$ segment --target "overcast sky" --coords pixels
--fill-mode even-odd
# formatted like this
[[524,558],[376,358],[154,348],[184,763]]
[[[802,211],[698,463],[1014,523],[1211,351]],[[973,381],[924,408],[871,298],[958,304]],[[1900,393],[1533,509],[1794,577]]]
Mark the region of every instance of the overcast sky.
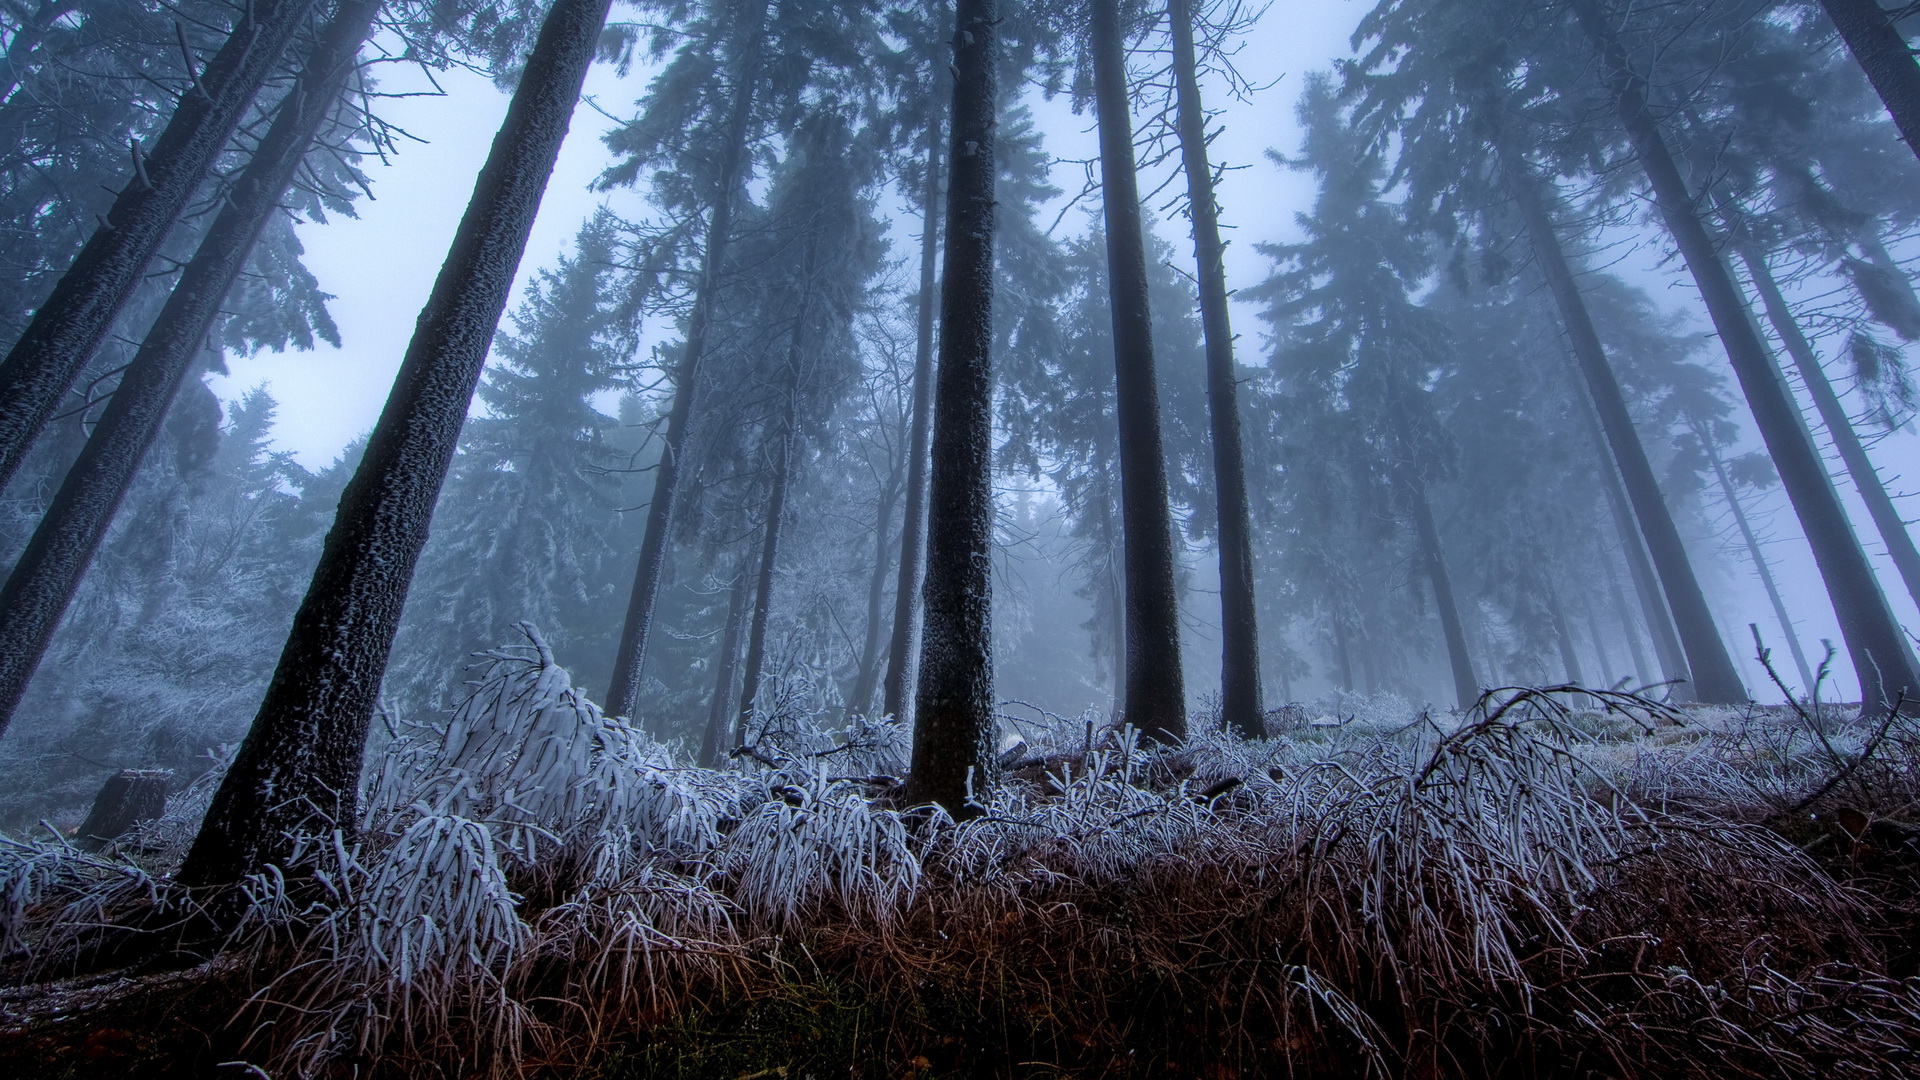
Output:
[[[310,468],[325,465],[374,422],[508,100],[486,80],[465,71],[439,74],[445,94],[385,100],[381,115],[419,138],[387,164],[369,161],[375,199],[360,205],[358,218],[302,227],[308,265],[335,299],[330,305],[345,340],[342,349],[229,359],[231,375],[216,382],[215,389],[228,399],[264,382],[280,404],[276,441]],[[1236,58],[1246,81],[1266,88],[1249,102],[1230,100],[1219,84],[1203,88],[1225,129],[1212,146],[1214,159],[1230,167],[1220,188],[1224,224],[1229,224],[1228,283],[1238,289],[1262,280],[1270,268],[1252,245],[1297,236],[1292,217],[1312,204],[1312,180],[1267,161],[1267,148],[1294,153],[1299,138],[1292,105],[1305,75],[1347,54],[1347,37],[1367,6],[1350,0],[1293,0],[1270,9]],[[605,161],[601,137],[613,124],[601,111],[629,115],[650,74],[640,66],[624,81],[605,65],[594,68],[536,224],[521,271],[522,283],[566,250],[583,219],[602,203],[644,212],[634,192],[595,193],[589,187]],[[1833,617],[1797,527],[1777,491],[1751,508],[1768,524],[1788,600],[1816,662],[1821,637],[1839,639]],[[1776,701],[1751,658],[1750,621],[1777,645],[1780,633],[1745,556],[1730,550],[1705,575],[1729,642],[1757,698]],[[1072,115],[1066,101],[1031,102],[1058,158],[1091,158],[1090,117]],[[1649,250],[1615,268],[1646,286],[1662,304],[1684,310],[1698,306],[1698,296]],[[1907,490],[1891,473],[1920,459],[1920,441],[1900,436],[1876,453],[1895,490]],[[1862,534],[1882,571],[1897,615],[1912,627],[1920,622],[1868,527]],[[1263,329],[1244,308],[1234,313],[1244,355],[1265,348]],[[381,73],[385,90],[414,92],[431,89],[418,73],[394,66]],[[1079,166],[1063,166],[1057,185],[1072,192],[1081,187]],[[909,248],[917,219],[897,229],[896,248]],[[1870,522],[1847,484],[1840,484],[1861,526]],[[1065,233],[1085,228],[1085,214],[1075,210],[1060,227]],[[1180,251],[1190,251],[1184,230],[1167,235]],[[1780,648],[1782,674],[1792,669]]]

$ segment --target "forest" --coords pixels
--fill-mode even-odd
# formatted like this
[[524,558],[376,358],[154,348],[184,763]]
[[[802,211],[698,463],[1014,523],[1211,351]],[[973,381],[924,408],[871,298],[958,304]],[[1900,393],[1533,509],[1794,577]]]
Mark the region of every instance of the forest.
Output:
[[[1866,1078],[1920,1075],[1920,554],[1913,537],[1920,343],[1920,7],[1865,0],[485,0],[0,0],[0,650],[0,1063],[16,1077],[830,1077]],[[419,249],[439,268],[414,299],[365,285]],[[311,388],[329,383],[376,404],[369,424]],[[346,350],[385,357],[373,386]]]

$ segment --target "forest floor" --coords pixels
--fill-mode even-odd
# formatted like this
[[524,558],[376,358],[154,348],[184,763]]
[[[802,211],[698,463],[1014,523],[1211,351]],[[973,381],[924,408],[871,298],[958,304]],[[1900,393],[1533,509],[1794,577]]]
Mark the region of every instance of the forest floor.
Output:
[[1920,1073],[1920,723],[1839,708],[1674,709],[1622,694],[1506,690],[1465,716],[1432,717],[1390,702],[1275,712],[1271,738],[1246,743],[1203,731],[1185,748],[1154,748],[1078,720],[1023,721],[1004,785],[971,821],[905,816],[888,806],[885,767],[902,748],[892,724],[823,731],[787,717],[755,745],[770,766],[691,770],[523,658],[450,723],[480,757],[450,759],[451,730],[388,749],[370,785],[372,824],[358,848],[329,847],[321,890],[282,891],[258,881],[251,920],[208,960],[151,949],[143,965],[48,982],[94,925],[174,902],[155,866],[167,845],[87,856],[49,841],[8,840],[0,872],[7,989],[0,992],[0,1068],[19,1076],[154,1076],[1035,1077],[1254,1076],[1877,1077]]

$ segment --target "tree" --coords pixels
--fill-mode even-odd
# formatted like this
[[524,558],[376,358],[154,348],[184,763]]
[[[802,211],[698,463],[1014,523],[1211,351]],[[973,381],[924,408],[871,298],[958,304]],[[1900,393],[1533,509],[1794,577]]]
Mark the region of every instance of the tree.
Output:
[[188,886],[228,886],[266,865],[285,863],[295,834],[323,822],[350,832],[357,827],[357,789],[366,733],[413,571],[476,384],[606,17],[610,0],[556,0],[550,7],[396,380],[395,387],[353,476],[259,712],[217,792],[178,876]]
[[1117,0],[1091,0],[1088,46],[1093,64],[1117,382],[1116,408],[1120,434],[1118,442],[1125,541],[1127,638],[1125,717],[1149,740],[1178,743],[1187,733],[1171,518],[1153,346],[1145,247],[1137,183],[1125,55]]
[[1878,0],[1821,0],[1821,4],[1893,119],[1902,138],[1916,154],[1920,156],[1920,68],[1908,44],[1895,25],[1897,14],[1884,9]]
[[923,586],[924,624],[910,773],[902,796],[910,803],[937,803],[956,815],[966,812],[968,787],[992,781],[995,724],[991,643],[992,445],[992,372],[997,84],[1000,30],[997,0],[956,0],[951,125],[939,349],[929,481],[927,571]]

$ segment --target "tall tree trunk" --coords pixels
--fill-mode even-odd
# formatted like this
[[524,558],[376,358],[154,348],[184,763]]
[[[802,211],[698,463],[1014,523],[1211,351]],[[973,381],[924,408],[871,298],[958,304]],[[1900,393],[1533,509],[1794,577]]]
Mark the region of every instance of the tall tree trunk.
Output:
[[310,53],[299,81],[288,95],[125,373],[81,454],[72,466],[0,593],[0,731],[4,731],[150,447],[158,436],[169,408],[203,348],[223,302],[265,224],[272,217],[322,122],[330,115],[379,6],[379,0],[345,0]]
[[1641,654],[1639,634],[1629,625],[1628,630],[1639,672],[1645,685],[1660,681],[1683,680],[1675,685],[1672,697],[1680,701],[1694,700],[1683,649],[1653,566],[1608,444],[1592,408],[1582,408],[1596,452],[1596,467],[1635,592],[1644,626],[1652,643],[1661,678],[1653,679],[1650,674],[1654,669]]
[[[925,527],[934,371],[934,340],[939,242],[941,175],[940,141],[943,129],[944,104],[935,106],[925,132],[926,181],[924,191],[912,412],[906,493],[893,614],[883,695],[883,713],[898,720],[908,720],[913,697],[914,656],[921,608],[921,582],[926,556]],[[943,77],[936,76],[935,102]],[[945,65],[935,64],[936,71],[943,71]]]
[[1920,693],[1920,675],[1799,414],[1753,324],[1750,313],[1701,218],[1648,103],[1645,83],[1631,68],[1624,50],[1594,0],[1578,0],[1574,9],[1599,54],[1623,126],[1653,190],[1660,215],[1696,282],[1758,426],[1814,553],[1862,687],[1862,706],[1869,711],[1890,705],[1899,695]]
[[760,707],[759,690],[765,661],[766,641],[779,544],[784,520],[792,459],[791,393],[789,411],[780,436],[768,500],[757,577],[756,595],[749,634],[740,707],[737,713],[736,745],[746,745],[750,740],[750,727],[754,712]]
[[856,680],[850,702],[851,711],[863,715],[869,712],[879,674],[880,644],[882,633],[882,615],[890,564],[891,532],[893,511],[900,494],[900,476],[897,470],[880,492],[876,526],[875,561],[869,584],[866,608],[866,626],[863,645],[858,663]]
[[1774,576],[1718,451],[1704,425],[1695,421],[1693,428],[1713,471],[1724,498],[1731,512],[1787,642],[1801,679],[1805,694],[1811,694],[1816,690],[1814,676],[1776,583]]
[[1207,157],[1205,119],[1198,83],[1191,0],[1169,0],[1168,11],[1174,47],[1173,65],[1178,101],[1178,134],[1187,183],[1207,365],[1207,379],[1218,519],[1222,642],[1222,719],[1245,738],[1262,737],[1264,729],[1250,517],[1224,261],[1212,167]]
[[32,58],[53,23],[77,7],[77,0],[42,0],[33,15],[18,28],[4,53],[0,55],[0,105],[11,98]]
[[1632,608],[1628,603],[1611,565],[1607,568],[1609,592],[1616,618],[1619,622],[1635,666],[1635,673],[1642,686],[1650,686],[1659,681],[1653,676],[1654,668],[1649,662],[1642,643],[1639,624],[1635,621]]
[[665,570],[688,430],[697,408],[701,365],[729,245],[736,193],[747,167],[747,146],[766,11],[766,0],[748,0],[749,15],[741,29],[740,58],[725,126],[725,143],[709,218],[700,274],[675,375],[675,390],[664,433],[662,454],[655,472],[655,483],[605,705],[608,714],[632,717],[636,710],[654,611]]
[[1144,236],[1138,192],[1124,51],[1117,0],[1091,0],[1089,46],[1094,70],[1111,315],[1115,353],[1122,504],[1126,549],[1127,658],[1126,717],[1148,741],[1175,742],[1186,738],[1186,716],[1178,621],[1176,572],[1155,368]]
[[297,30],[304,24],[315,0],[255,0],[245,6],[228,39],[180,100],[150,155],[133,145],[133,173],[111,208],[0,365],[0,488],[4,488],[84,366],[92,358],[217,155],[223,149]]
[[1480,691],[1469,653],[1465,633],[1424,482],[1411,467],[1407,467],[1403,482],[1407,490],[1409,508],[1425,568],[1435,595],[1437,611],[1441,622],[1459,709],[1464,712],[1477,702]]
[[1920,69],[1905,39],[1896,28],[1892,16],[1877,0],[1821,0],[1822,5],[1894,121],[1901,138],[1920,156]]
[[1685,672],[1667,671],[1668,676],[1689,678],[1690,699],[1717,704],[1739,704],[1747,700],[1739,675],[1716,630],[1707,603],[1628,410],[1626,402],[1560,243],[1541,184],[1524,160],[1502,148],[1501,159],[1509,189],[1525,221],[1535,255],[1548,282],[1615,466],[1619,469],[1640,535],[1645,540],[1684,652]]
[[362,462],[345,488],[336,518],[258,714],[215,796],[178,877],[189,886],[229,885],[269,864],[284,864],[295,833],[315,827],[357,828],[357,791],[367,730],[413,572],[468,408],[605,20],[610,0],[554,0],[541,30],[378,422],[368,439]]
[[721,743],[727,736],[739,659],[740,637],[745,623],[749,593],[755,578],[747,572],[747,560],[744,554],[737,561],[716,669],[715,682],[698,762],[702,767],[715,768],[721,764],[724,752]]
[[1807,341],[1771,272],[1765,257],[1750,246],[1742,246],[1738,252],[1761,298],[1767,315],[1809,392],[1857,490],[1865,504],[1911,598],[1920,605],[1920,556],[1908,527],[1888,493],[1853,426],[1850,416],[1827,378],[1817,355]]
[[1583,605],[1588,631],[1599,670],[1600,684],[1611,687],[1617,683],[1620,676],[1614,667],[1605,644],[1603,630],[1595,605],[1589,601]]
[[957,0],[952,72],[954,79],[939,349],[927,521],[927,571],[923,583],[924,625],[910,773],[902,795],[909,804],[938,803],[953,814],[965,814],[969,779],[983,790],[993,780],[995,729],[991,646],[992,464],[992,396],[991,373],[997,87],[1000,25],[997,0]]

